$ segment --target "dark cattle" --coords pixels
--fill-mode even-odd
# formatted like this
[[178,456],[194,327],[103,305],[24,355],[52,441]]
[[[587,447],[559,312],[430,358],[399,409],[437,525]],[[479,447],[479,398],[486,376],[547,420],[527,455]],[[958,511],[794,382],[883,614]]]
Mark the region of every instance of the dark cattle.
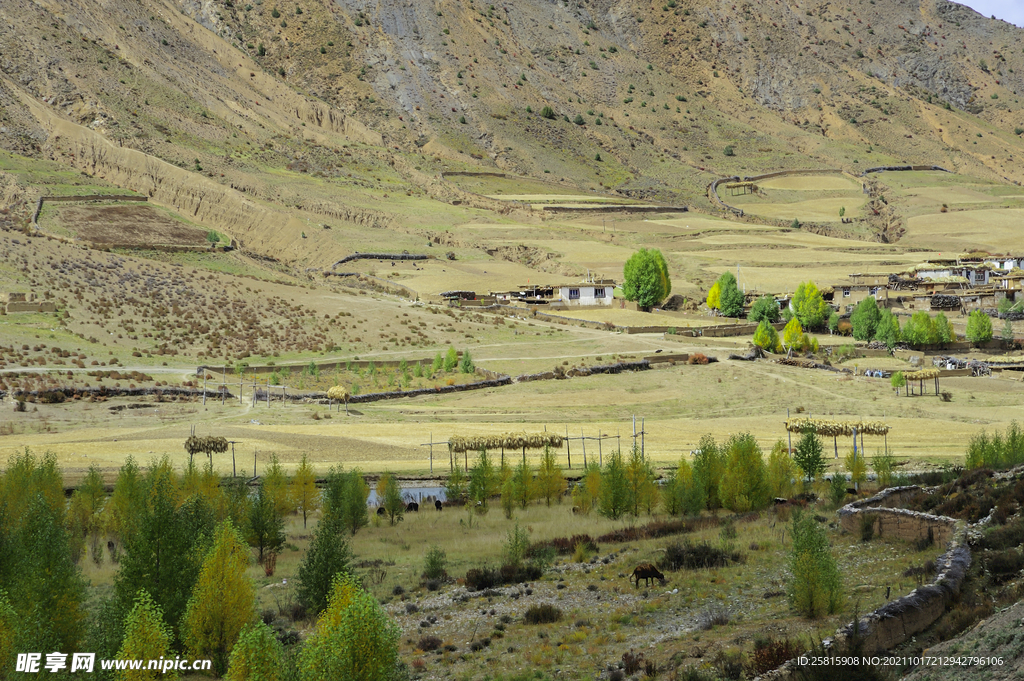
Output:
[[410,502],[407,506],[406,511],[409,512],[418,512],[419,510],[419,504],[416,502]]
[[434,504],[437,511],[441,511],[443,507],[442,502],[439,500],[435,500]]
[[637,587],[639,587],[639,579],[645,579],[645,586],[649,586],[650,580],[656,579],[662,581],[666,580],[664,576],[654,565],[647,563],[642,563],[637,566],[629,578],[631,582],[635,578]]
[[382,506],[378,508],[376,512],[378,516],[383,516],[387,513],[386,512],[385,508]]
[[573,506],[572,509],[572,513],[574,514],[578,514],[582,513],[581,507],[577,506]]

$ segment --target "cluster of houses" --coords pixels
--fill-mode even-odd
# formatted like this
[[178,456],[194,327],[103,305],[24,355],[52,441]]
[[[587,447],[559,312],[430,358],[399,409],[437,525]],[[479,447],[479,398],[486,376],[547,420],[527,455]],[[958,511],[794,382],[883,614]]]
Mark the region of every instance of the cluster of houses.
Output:
[[485,295],[479,295],[473,291],[449,291],[439,294],[452,303],[465,304],[469,303],[479,305],[500,304],[542,305],[555,307],[586,306],[612,306],[616,281],[609,279],[591,277],[586,280],[576,283],[532,284],[523,285],[514,290],[500,291],[492,291]]
[[875,297],[880,306],[911,311],[937,311],[967,313],[976,309],[997,307],[1004,299],[1014,303],[1024,300],[1024,256],[981,256],[936,260],[916,266],[900,274],[881,274],[861,273],[849,275],[849,282],[835,287],[832,302],[841,312],[850,312],[862,300],[870,296]]

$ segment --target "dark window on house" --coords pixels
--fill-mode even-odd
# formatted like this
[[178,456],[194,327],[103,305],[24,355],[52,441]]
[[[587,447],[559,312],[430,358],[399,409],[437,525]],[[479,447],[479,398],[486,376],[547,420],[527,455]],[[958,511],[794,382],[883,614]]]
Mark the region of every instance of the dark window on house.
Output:
[[569,288],[569,299],[580,299],[580,289],[576,288]]
[[605,288],[601,287],[598,287],[594,289],[594,297],[597,298],[604,298],[605,296]]
[[851,293],[851,290],[847,288],[844,288],[843,292],[843,296],[846,297],[850,297]]

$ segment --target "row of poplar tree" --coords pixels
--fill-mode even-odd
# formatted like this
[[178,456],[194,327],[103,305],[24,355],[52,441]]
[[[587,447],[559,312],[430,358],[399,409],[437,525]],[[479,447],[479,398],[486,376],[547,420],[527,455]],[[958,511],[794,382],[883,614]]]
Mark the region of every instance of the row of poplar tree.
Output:
[[[62,474],[52,453],[38,458],[28,450],[12,458],[0,481],[0,670],[12,670],[17,652],[93,652],[98,659],[150,659],[182,657],[211,660],[215,675],[240,679],[389,679],[402,672],[397,654],[399,631],[372,595],[365,592],[351,576],[348,537],[368,524],[366,479],[357,471],[331,470],[323,490],[318,492],[311,468],[304,458],[295,476],[286,476],[275,459],[254,491],[240,478],[218,478],[209,467],[200,472],[190,465],[179,475],[166,456],[142,470],[130,457],[120,470],[112,494],[106,495],[98,469],[92,469],[69,501],[65,496]],[[245,574],[255,558],[264,562],[285,544],[284,515],[300,510],[305,518],[318,508],[323,511],[298,572],[298,601],[310,616],[324,613],[308,641],[286,652],[272,629],[258,615],[255,583]],[[88,544],[96,561],[98,536],[106,537],[118,567],[112,591],[89,593],[79,565]],[[137,671],[103,671],[96,665],[95,675],[109,679],[150,679]]]
[[[740,433],[719,444],[710,434],[702,437],[691,459],[684,455],[662,480],[648,458],[636,447],[626,454],[616,451],[604,458],[603,464],[591,460],[571,493],[576,511],[586,514],[596,512],[611,519],[653,513],[660,510],[671,515],[691,515],[724,507],[737,513],[767,508],[773,497],[791,497],[798,477],[814,481],[826,468],[822,442],[814,433],[806,433],[799,439],[792,457],[784,440],[777,441],[767,457],[752,434]],[[547,448],[538,467],[532,468],[523,460],[513,467],[504,461],[496,467],[485,450],[480,452],[474,466],[466,470],[456,464],[446,483],[445,492],[450,501],[469,503],[469,508],[486,513],[493,499],[498,498],[506,517],[512,517],[517,508],[524,509],[535,499],[544,499],[549,506],[553,500],[560,503],[568,487],[564,472],[557,464],[553,450]]]

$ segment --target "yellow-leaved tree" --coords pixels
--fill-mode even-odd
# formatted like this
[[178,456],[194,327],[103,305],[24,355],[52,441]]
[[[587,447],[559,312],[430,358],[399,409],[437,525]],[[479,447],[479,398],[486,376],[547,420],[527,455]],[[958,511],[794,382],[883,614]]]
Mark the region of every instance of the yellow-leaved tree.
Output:
[[573,502],[578,513],[589,514],[598,503],[601,486],[601,469],[597,462],[590,462],[586,468],[580,481],[573,490]]
[[361,589],[350,574],[339,574],[334,579],[327,609],[320,615],[314,633],[307,641],[300,654],[299,669],[301,681],[385,681],[395,678],[399,667],[398,650],[400,630],[374,597]]
[[707,306],[712,309],[718,309],[720,305],[720,296],[721,292],[719,283],[717,281],[709,291],[706,301]]
[[245,573],[250,557],[248,546],[229,520],[219,524],[215,531],[213,544],[205,558],[182,621],[184,643],[193,657],[212,659],[214,672],[219,676],[226,672],[229,656],[242,629],[256,618],[255,586]]
[[240,634],[235,646],[230,655],[226,681],[280,681],[285,677],[283,648],[272,629],[260,619],[245,627]]
[[275,454],[272,454],[270,466],[266,470],[263,476],[264,488],[272,503],[276,512],[279,516],[284,517],[295,510],[289,490],[289,479]]
[[304,453],[301,458],[300,465],[291,481],[290,490],[293,507],[302,512],[304,529],[307,522],[307,516],[320,508],[320,495],[317,489],[315,475],[308,461],[308,456]]
[[784,328],[782,341],[786,348],[790,348],[798,350],[803,346],[803,328],[799,320],[794,316]]
[[[171,650],[171,628],[164,622],[162,609],[154,603],[147,591],[140,590],[135,599],[134,604],[125,622],[125,631],[121,646],[117,654],[117,659],[137,659],[156,660],[163,657],[169,657]],[[152,681],[177,678],[177,673],[171,669],[166,674],[159,670],[142,670],[117,670],[114,677],[115,681]]]
[[792,496],[794,488],[794,481],[798,474],[797,469],[790,455],[785,441],[780,439],[776,441],[770,453],[767,467],[769,488],[773,497],[787,499]]

